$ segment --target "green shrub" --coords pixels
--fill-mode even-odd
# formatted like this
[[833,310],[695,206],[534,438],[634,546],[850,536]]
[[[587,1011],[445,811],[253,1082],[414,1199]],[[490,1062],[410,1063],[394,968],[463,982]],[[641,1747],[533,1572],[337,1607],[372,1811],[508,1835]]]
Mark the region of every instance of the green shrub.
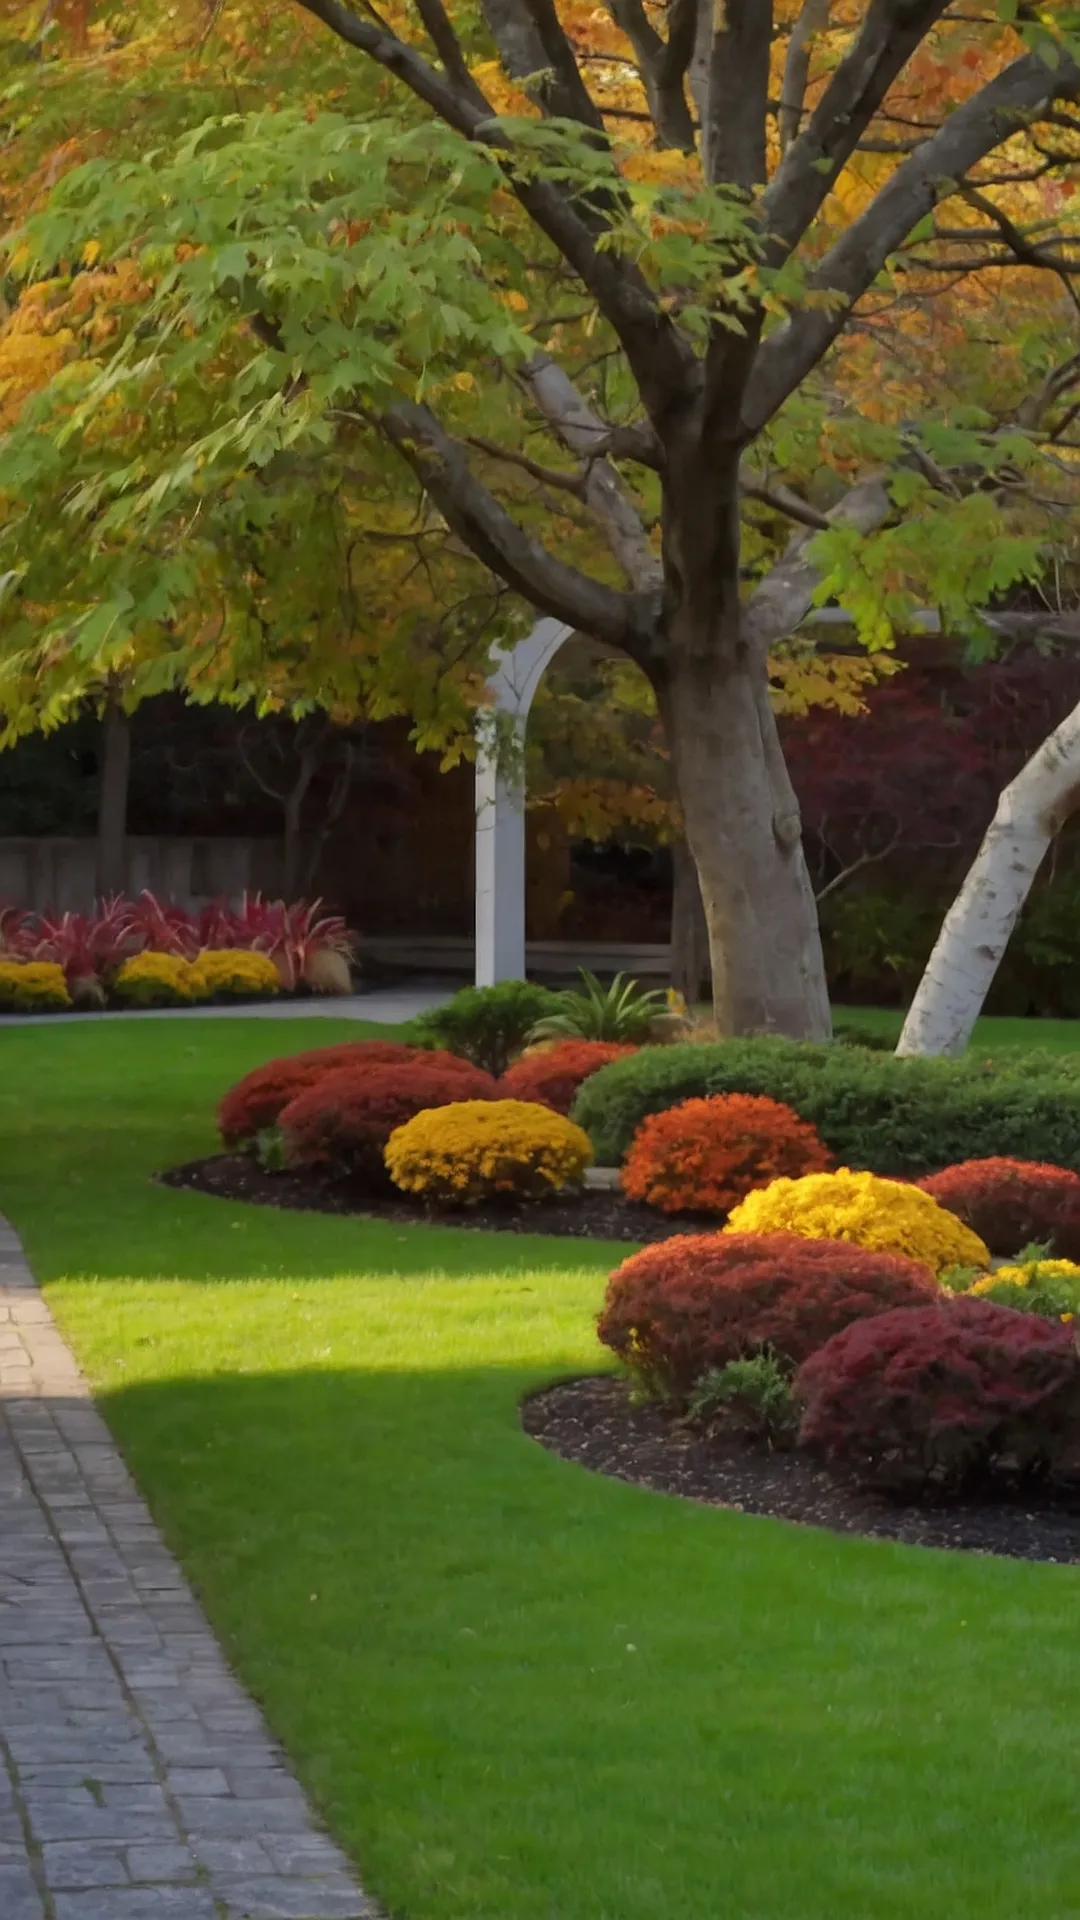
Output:
[[704,1426],[732,1431],[779,1446],[791,1445],[799,1420],[788,1373],[774,1354],[767,1351],[747,1358],[731,1361],[721,1368],[711,1368],[703,1375],[688,1403],[689,1418]]
[[460,990],[445,1005],[417,1018],[410,1026],[409,1035],[422,1047],[446,1050],[464,1058],[499,1078],[513,1059],[522,1050],[533,1027],[557,1007],[559,995],[539,985],[524,981],[505,981],[489,987],[467,987]]
[[1041,1055],[1010,1054],[1005,1061],[903,1059],[844,1046],[810,1044],[767,1038],[644,1050],[599,1070],[582,1085],[571,1115],[591,1136],[598,1165],[620,1164],[642,1119],[687,1099],[734,1092],[766,1095],[785,1104],[815,1128],[839,1164],[894,1177],[918,1176],[964,1160],[1009,1155],[1080,1169],[1080,1075],[1072,1064]]

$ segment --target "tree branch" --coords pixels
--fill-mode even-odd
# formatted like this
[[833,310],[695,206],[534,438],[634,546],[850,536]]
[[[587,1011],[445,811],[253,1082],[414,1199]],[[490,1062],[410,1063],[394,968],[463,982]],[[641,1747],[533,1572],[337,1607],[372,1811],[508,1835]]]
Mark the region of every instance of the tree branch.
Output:
[[[809,612],[822,575],[807,553],[812,534],[794,535],[785,554],[757,586],[745,604],[742,618],[743,636],[749,645],[763,653],[778,640],[794,632]],[[828,525],[848,524],[867,534],[885,522],[892,507],[886,484],[879,476],[857,483],[827,517]]]
[[521,370],[537,404],[564,445],[587,460],[582,496],[600,524],[612,552],[631,585],[640,590],[658,586],[661,578],[661,565],[650,544],[639,513],[627,496],[617,473],[600,451],[609,436],[606,428],[562,368],[547,355],[539,355]]
[[[628,258],[595,244],[604,222],[597,217],[594,231],[556,183],[517,172],[511,144],[480,95],[480,104],[449,76],[436,70],[413,48],[382,27],[361,18],[338,0],[297,0],[337,35],[400,79],[448,125],[466,138],[503,150],[506,180],[520,203],[582,281],[621,342],[649,415],[661,414],[685,396],[687,381],[695,375],[696,359],[690,342],[660,307],[645,277]],[[493,0],[493,4],[511,6],[516,0]]]
[[828,26],[829,0],[803,0],[803,4],[791,32],[785,61],[778,115],[779,142],[782,157],[798,135],[802,119],[804,102],[808,83],[813,40]]
[[802,132],[790,143],[763,199],[763,220],[781,255],[797,244],[835,186],[837,176],[858,145],[893,82],[935,21],[947,10],[948,0],[870,0],[858,37],[836,69]]
[[[1053,69],[1034,53],[1017,60],[950,115],[938,131],[891,176],[862,215],[855,219],[825,256],[810,285],[819,292],[832,291],[840,297],[827,309],[805,307],[761,347],[744,408],[743,429],[748,439],[756,435],[839,335],[855,302],[870,287],[889,257],[933,206],[947,185],[962,180],[968,169],[1032,117],[1038,117],[1052,99],[1075,98],[1080,92],[1080,67],[1064,54]],[[800,136],[787,157],[795,154],[804,136]]]
[[518,82],[533,81],[532,89],[547,115],[574,121],[604,137],[603,118],[586,87],[571,46],[558,19],[553,0],[482,0],[483,14],[508,76]]
[[697,16],[697,0],[671,0],[668,19],[668,37],[665,41],[648,18],[641,0],[609,0],[609,11],[632,45],[660,147],[692,152],[695,144],[694,126],[683,83],[693,50]]
[[767,179],[766,136],[772,33],[772,0],[727,0],[713,11],[715,25],[709,59],[708,112],[703,129],[703,162],[707,179],[751,191]]
[[400,402],[380,415],[377,424],[416,473],[446,521],[477,558],[535,608],[628,652],[648,651],[655,626],[657,595],[623,593],[596,581],[558,559],[515,522],[496,499],[471,472],[463,445],[449,436],[426,407]]

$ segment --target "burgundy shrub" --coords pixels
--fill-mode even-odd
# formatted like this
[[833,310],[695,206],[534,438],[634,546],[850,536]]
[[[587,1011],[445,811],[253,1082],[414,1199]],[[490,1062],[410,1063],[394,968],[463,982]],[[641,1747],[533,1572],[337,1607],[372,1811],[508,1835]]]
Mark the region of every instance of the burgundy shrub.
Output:
[[1055,1256],[1072,1260],[1080,1259],[1080,1174],[1054,1165],[1003,1157],[965,1161],[916,1182],[948,1210],[960,1218],[982,1238],[994,1256],[1010,1258],[1031,1242],[1049,1243]]
[[799,1371],[794,1390],[803,1407],[799,1443],[877,1483],[913,1493],[954,1492],[973,1480],[1002,1473],[1015,1477],[1053,1470],[1074,1474],[1080,1466],[1080,1357],[1072,1327],[959,1294],[922,1307],[899,1309],[848,1325],[811,1355]]
[[280,1113],[286,1164],[292,1169],[326,1172],[380,1188],[390,1185],[382,1155],[391,1133],[421,1111],[457,1102],[500,1098],[498,1083],[490,1074],[454,1056],[452,1068],[444,1058],[422,1053],[417,1059],[358,1070],[355,1065],[341,1067],[298,1094]]
[[855,1318],[934,1301],[938,1291],[925,1266],[906,1257],[872,1252],[845,1242],[817,1241],[786,1233],[681,1235],[650,1246],[628,1258],[610,1275],[597,1334],[655,1393],[683,1400],[703,1373],[767,1348],[793,1366]]

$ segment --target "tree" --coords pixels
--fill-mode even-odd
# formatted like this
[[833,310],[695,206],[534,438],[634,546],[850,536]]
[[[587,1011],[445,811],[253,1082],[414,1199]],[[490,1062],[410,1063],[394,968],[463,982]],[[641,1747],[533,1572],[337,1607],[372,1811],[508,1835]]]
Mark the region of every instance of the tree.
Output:
[[[610,26],[540,0],[488,0],[482,18],[429,0],[370,19],[333,0],[302,0],[308,13],[405,87],[413,107],[386,121],[290,110],[206,125],[151,162],[67,174],[30,228],[18,270],[40,276],[84,256],[152,278],[155,329],[124,327],[114,361],[88,390],[50,395],[66,416],[61,460],[41,414],[27,413],[46,493],[75,469],[64,512],[88,531],[94,604],[79,629],[84,646],[192,599],[198,570],[176,544],[179,527],[256,509],[261,475],[286,456],[308,473],[394,448],[464,552],[521,598],[634,659],[654,688],[708,917],[719,1025],[821,1035],[829,1029],[820,942],[795,801],[769,700],[767,650],[818,594],[861,581],[871,633],[921,573],[937,584],[931,599],[963,612],[1039,566],[1030,477],[1046,456],[1024,421],[1003,440],[979,420],[918,421],[867,433],[844,357],[899,310],[922,314],[935,284],[1007,266],[1069,282],[1078,244],[1067,198],[1047,199],[1075,157],[1080,74],[1064,9],[1010,25],[951,15],[939,0],[882,0],[776,18],[768,0],[731,0],[711,13],[679,0],[654,14],[617,0]],[[743,504],[756,494],[800,525],[791,550],[746,592]],[[138,465],[101,462],[119,412],[170,396],[169,431]],[[824,504],[791,491],[817,452],[842,478]],[[171,401],[210,384],[212,422],[186,423]],[[583,517],[604,529],[612,564],[596,565]],[[1057,417],[1069,411],[1076,367],[1058,369]],[[1024,474],[1024,510],[1014,523],[1007,475]]]
[[957,1054],[964,1051],[1039,867],[1061,825],[1080,807],[1080,704],[1052,732],[1003,791],[978,854],[945,920],[905,1021],[897,1051],[900,1055]]

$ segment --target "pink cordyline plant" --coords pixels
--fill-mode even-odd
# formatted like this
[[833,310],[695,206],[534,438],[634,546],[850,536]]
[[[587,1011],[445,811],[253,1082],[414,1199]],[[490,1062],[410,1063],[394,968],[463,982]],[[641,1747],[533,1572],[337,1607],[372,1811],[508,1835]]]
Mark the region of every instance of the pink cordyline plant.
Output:
[[94,914],[67,912],[58,916],[40,915],[37,920],[30,957],[63,966],[69,985],[108,974],[136,949],[128,919],[127,904],[118,897],[101,904]]

